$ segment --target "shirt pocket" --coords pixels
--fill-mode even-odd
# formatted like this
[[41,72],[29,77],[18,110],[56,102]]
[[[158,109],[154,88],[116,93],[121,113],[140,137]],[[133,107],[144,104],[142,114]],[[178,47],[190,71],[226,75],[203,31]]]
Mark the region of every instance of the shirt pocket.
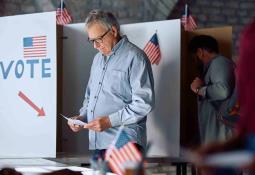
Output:
[[105,90],[109,91],[112,94],[120,96],[125,96],[126,91],[125,87],[126,89],[127,80],[126,76],[126,72],[122,71],[123,70],[111,69],[106,75],[104,84],[105,86]]

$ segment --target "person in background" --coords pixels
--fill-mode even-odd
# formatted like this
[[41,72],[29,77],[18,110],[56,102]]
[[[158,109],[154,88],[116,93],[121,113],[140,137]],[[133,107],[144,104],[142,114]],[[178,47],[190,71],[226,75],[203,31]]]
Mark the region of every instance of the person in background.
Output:
[[99,10],[92,10],[86,19],[85,24],[85,29],[88,35],[88,40],[99,52],[95,55],[91,69],[89,81],[86,90],[83,105],[78,116],[74,116],[73,118],[82,120],[88,122],[84,127],[68,123],[71,129],[75,132],[85,129],[89,129],[89,149],[94,150],[94,157],[100,157],[103,159],[106,150],[110,145],[114,139],[121,125],[125,125],[125,129],[132,141],[136,143],[137,148],[141,151],[145,150],[146,142],[146,117],[154,106],[154,83],[151,65],[145,53],[139,48],[128,40],[127,36],[121,36],[120,31],[120,25],[112,13]]
[[[233,134],[233,136],[226,141],[216,142],[204,145],[199,148],[196,153],[201,157],[205,157],[211,154],[220,152],[224,152],[234,150],[247,150],[254,154],[253,159],[247,164],[238,168],[249,174],[255,174],[255,153],[254,155],[255,148],[255,110],[254,106],[255,102],[255,55],[255,43],[254,45],[255,37],[255,20],[254,20],[245,27],[243,31],[240,39],[239,52],[239,57],[237,67],[237,88],[239,96],[240,106],[240,120],[238,123],[237,128]],[[210,167],[208,174],[219,174],[220,171],[214,168]],[[208,167],[204,168],[202,161],[195,164],[202,169],[200,170],[206,170],[203,172],[208,172]],[[228,173],[225,172],[225,174],[231,175],[228,171]]]
[[228,99],[231,95],[234,89],[235,85],[235,65],[232,60],[225,57],[219,54],[218,43],[216,39],[210,36],[206,35],[200,35],[192,38],[189,44],[189,48],[192,54],[194,54],[203,64],[203,72],[200,76],[195,78],[191,84],[191,89],[198,97],[198,117],[200,136],[200,140],[202,144],[217,140],[224,140],[231,135],[231,129],[226,126],[218,120],[216,116],[218,113],[223,102]]

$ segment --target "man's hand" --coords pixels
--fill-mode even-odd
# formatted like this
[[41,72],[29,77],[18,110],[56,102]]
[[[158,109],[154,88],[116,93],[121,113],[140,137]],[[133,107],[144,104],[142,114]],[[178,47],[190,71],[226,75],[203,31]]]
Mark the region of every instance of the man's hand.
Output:
[[98,117],[94,120],[85,125],[84,124],[84,128],[90,129],[98,132],[101,132],[107,129],[112,127],[111,124],[110,120],[108,116],[100,116]]
[[198,93],[197,90],[198,89],[202,87],[204,83],[200,78],[196,77],[191,84],[191,86],[190,86],[192,91],[197,94]]
[[[77,132],[81,130],[83,127],[79,125],[76,125],[74,124],[69,121],[68,120],[68,124],[71,129],[73,132]],[[81,120],[84,118],[81,116],[75,116],[70,118],[73,119]]]

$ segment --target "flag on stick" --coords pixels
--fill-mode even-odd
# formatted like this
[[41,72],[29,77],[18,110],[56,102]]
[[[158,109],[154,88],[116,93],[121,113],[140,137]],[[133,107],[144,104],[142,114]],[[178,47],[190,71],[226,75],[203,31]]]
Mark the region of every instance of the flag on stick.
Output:
[[183,26],[185,31],[194,31],[197,27],[197,25],[194,19],[190,13],[190,12],[189,8],[187,4],[185,4],[185,8],[182,14],[181,21],[181,22]]
[[71,23],[72,19],[71,15],[70,14],[66,8],[65,4],[63,0],[61,0],[61,1],[57,9],[56,14],[56,20],[58,25],[63,25]]
[[157,33],[155,33],[148,42],[145,46],[144,49],[143,49],[151,63],[152,64],[156,64],[158,65],[160,61],[161,57],[160,49],[158,41]]

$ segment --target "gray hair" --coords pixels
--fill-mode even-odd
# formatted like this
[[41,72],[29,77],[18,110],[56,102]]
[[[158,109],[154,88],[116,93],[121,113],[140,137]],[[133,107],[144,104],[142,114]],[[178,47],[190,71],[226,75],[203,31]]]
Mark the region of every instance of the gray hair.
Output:
[[120,27],[120,26],[117,20],[114,15],[110,12],[108,12],[96,9],[97,10],[92,10],[87,17],[85,21],[86,24],[84,25],[88,28],[91,24],[99,22],[100,23],[106,27],[107,29],[111,29],[112,26],[115,26],[117,29],[119,33]]

